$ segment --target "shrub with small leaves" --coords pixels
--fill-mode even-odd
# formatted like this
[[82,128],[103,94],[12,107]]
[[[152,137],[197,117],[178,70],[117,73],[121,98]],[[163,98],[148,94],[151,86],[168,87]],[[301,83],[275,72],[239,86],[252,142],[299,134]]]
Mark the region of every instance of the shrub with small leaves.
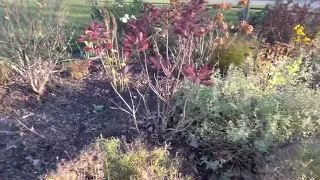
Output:
[[[244,38],[236,38],[234,39],[228,40],[225,44],[218,46],[218,47],[213,53],[213,55],[211,59],[211,63],[216,64],[218,64],[219,68],[223,69],[228,68],[229,65],[233,64],[239,66],[243,64],[245,62],[251,51],[251,47],[254,43]],[[234,41],[231,44],[230,41]]]
[[183,87],[183,92],[190,100],[186,106],[186,117],[191,122],[197,125],[190,128],[190,133],[194,135],[198,138],[202,145],[214,145],[217,141],[221,142],[237,144],[243,148],[248,148],[265,152],[271,148],[289,140],[299,137],[307,137],[310,135],[319,133],[320,123],[320,102],[320,93],[309,88],[308,82],[302,82],[302,80],[310,82],[311,72],[306,70],[306,66],[301,64],[301,60],[293,61],[290,59],[282,61],[282,65],[266,72],[269,76],[265,76],[259,75],[251,71],[251,73],[245,73],[239,68],[230,68],[227,76],[223,79],[218,73],[214,74],[215,87],[199,87],[186,83]]

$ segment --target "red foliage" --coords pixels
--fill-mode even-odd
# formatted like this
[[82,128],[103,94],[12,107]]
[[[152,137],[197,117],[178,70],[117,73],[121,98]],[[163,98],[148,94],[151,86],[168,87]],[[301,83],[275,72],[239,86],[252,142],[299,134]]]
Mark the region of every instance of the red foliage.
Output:
[[129,57],[132,55],[132,50],[144,51],[148,49],[149,44],[148,42],[148,38],[142,33],[144,32],[140,32],[136,35],[137,36],[131,35],[124,34],[124,39],[123,43],[125,54],[128,58]]
[[292,29],[295,25],[300,24],[304,26],[307,31],[309,30],[308,35],[312,37],[320,28],[320,13],[311,12],[314,11],[310,8],[316,5],[312,5],[313,1],[312,0],[309,4],[299,5],[299,3],[295,3],[289,2],[286,4],[281,4],[272,6],[266,8],[266,15],[267,21],[262,24],[261,37],[266,39],[266,42],[273,44],[275,42],[290,43],[295,36],[295,32]]
[[[81,42],[81,43],[85,42],[86,44],[86,45],[83,49],[83,51],[89,52],[93,52],[97,55],[98,55],[104,50],[108,49],[112,49],[112,43],[108,41],[110,41],[109,31],[108,33],[105,28],[102,24],[95,20],[92,20],[90,23],[86,24],[86,26],[84,30],[82,32],[83,35],[77,38],[77,42]],[[89,46],[86,42],[91,42],[93,46]]]
[[159,70],[163,69],[164,65],[166,67],[168,67],[170,63],[168,60],[164,60],[161,56],[156,56],[158,57],[149,57],[147,60],[148,62],[152,64],[151,67],[156,69]]
[[129,20],[125,35],[123,44],[126,56],[131,56],[133,52],[139,52],[147,50],[149,48],[148,37],[149,37],[155,34],[155,29],[160,29],[164,32],[167,32],[169,28],[173,29],[176,35],[181,36],[186,38],[190,36],[204,36],[211,30],[213,30],[210,22],[208,10],[206,4],[204,0],[193,0],[188,2],[188,5],[184,6],[174,7],[164,7],[159,9],[148,3],[144,3],[144,8],[142,14],[139,15],[136,20]]
[[201,84],[207,86],[213,86],[214,84],[211,78],[212,73],[213,75],[214,69],[213,67],[209,67],[208,65],[204,66],[199,70],[196,69],[189,65],[188,65],[184,67],[185,76],[186,78],[191,81],[198,85],[199,84]]

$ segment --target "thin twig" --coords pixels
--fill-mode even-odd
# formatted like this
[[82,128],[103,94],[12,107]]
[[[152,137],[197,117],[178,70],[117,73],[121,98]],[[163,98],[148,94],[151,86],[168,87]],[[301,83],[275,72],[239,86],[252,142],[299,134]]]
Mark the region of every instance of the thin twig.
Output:
[[48,140],[45,136],[41,135],[38,133],[32,128],[28,128],[27,126],[17,119],[15,120],[19,122],[19,124],[20,124],[28,130],[41,137]]

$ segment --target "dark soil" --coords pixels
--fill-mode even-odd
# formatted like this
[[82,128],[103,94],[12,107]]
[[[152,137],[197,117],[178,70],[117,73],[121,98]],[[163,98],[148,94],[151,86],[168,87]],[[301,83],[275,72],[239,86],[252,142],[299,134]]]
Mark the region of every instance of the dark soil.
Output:
[[[29,85],[24,83],[20,80],[16,80],[12,79],[10,84],[0,87],[0,179],[7,180],[30,180],[39,179],[40,176],[56,168],[56,163],[64,159],[70,160],[76,157],[80,151],[91,143],[97,137],[103,137],[120,136],[126,133],[130,118],[125,113],[109,108],[113,105],[112,101],[117,102],[119,98],[115,95],[106,78],[101,73],[92,74],[80,81],[75,81],[70,79],[58,77],[54,77],[55,81],[51,82],[49,85],[48,91],[42,102],[37,101],[35,94],[29,89]],[[103,109],[97,113],[93,105],[103,105]]]

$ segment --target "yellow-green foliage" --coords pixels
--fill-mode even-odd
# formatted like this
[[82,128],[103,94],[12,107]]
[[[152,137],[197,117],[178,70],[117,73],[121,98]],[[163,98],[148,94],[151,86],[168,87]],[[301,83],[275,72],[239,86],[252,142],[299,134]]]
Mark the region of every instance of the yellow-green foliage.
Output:
[[4,61],[0,60],[0,83],[2,83],[8,80],[8,76],[10,69],[9,65]]
[[119,139],[115,139],[107,140],[103,139],[98,142],[98,147],[105,152],[105,171],[107,179],[153,179],[157,180],[166,179],[176,179],[178,175],[177,167],[178,163],[175,159],[169,159],[168,155],[167,146],[160,148],[156,148],[150,151],[145,148],[141,142],[137,142],[132,146],[126,146],[124,145],[121,149],[121,144]]
[[[229,65],[233,63],[234,65],[238,66],[244,63],[247,57],[247,56],[250,52],[250,46],[252,45],[250,41],[241,38],[236,40],[228,45],[222,45],[216,49],[212,57],[211,63],[218,63],[219,67],[221,68],[225,68],[229,66]],[[229,44],[229,42],[224,43]]]
[[224,141],[265,152],[270,148],[290,140],[295,137],[307,137],[312,134],[319,134],[320,122],[320,93],[309,88],[308,82],[301,82],[301,78],[307,81],[311,73],[305,71],[306,65],[301,64],[301,60],[288,59],[281,62],[281,65],[271,71],[266,71],[265,74],[258,74],[253,71],[250,73],[245,73],[239,68],[230,68],[226,77],[221,77],[217,72],[214,77],[215,86],[209,88],[196,86],[186,83],[183,87],[183,92],[193,101],[188,101],[185,112],[187,118],[192,122],[196,122],[200,125],[191,130],[201,143],[213,143],[214,140]]
[[287,84],[290,79],[294,79],[294,78],[300,70],[300,67],[302,63],[302,59],[300,57],[299,59],[292,61],[288,63],[282,62],[283,63],[280,62],[276,67],[274,66],[270,63],[270,67],[268,72],[269,78],[267,86],[267,90],[276,86],[283,85]]
[[85,177],[93,177],[93,179],[120,180],[168,180],[191,179],[189,178],[180,178],[178,170],[179,164],[178,160],[175,158],[169,158],[168,150],[168,146],[155,148],[151,150],[146,148],[140,141],[136,141],[130,144],[123,143],[118,139],[105,139],[101,138],[94,143],[91,147],[81,153],[79,157],[73,161],[65,162],[61,165],[57,164],[57,172],[50,173],[44,177],[47,180],[77,180],[88,179]]
[[67,70],[70,72],[71,76],[72,79],[79,80],[83,79],[89,72],[89,65],[87,61],[73,61],[67,64]]

